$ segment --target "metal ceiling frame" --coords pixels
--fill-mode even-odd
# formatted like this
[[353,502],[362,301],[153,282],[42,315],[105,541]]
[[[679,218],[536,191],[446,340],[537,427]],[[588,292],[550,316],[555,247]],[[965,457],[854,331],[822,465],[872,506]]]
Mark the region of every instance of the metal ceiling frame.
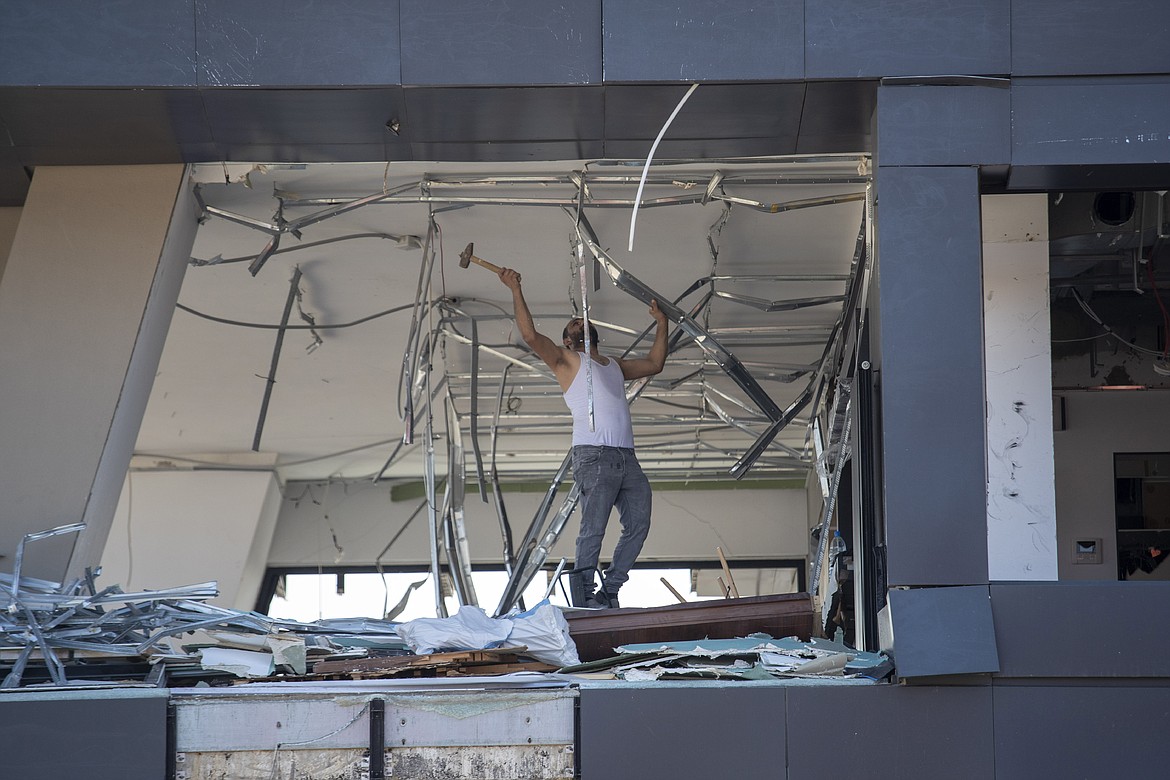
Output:
[[[564,433],[568,413],[500,416],[512,369],[523,369],[525,375],[546,378],[550,375],[534,354],[522,346],[484,343],[479,336],[480,321],[511,317],[506,314],[478,315],[431,293],[436,233],[435,214],[447,207],[464,208],[476,205],[556,206],[573,222],[583,307],[588,311],[588,260],[593,260],[595,273],[604,272],[615,286],[648,305],[654,299],[675,328],[668,345],[672,355],[684,346],[699,348],[701,359],[679,357],[683,364],[697,367],[685,377],[655,389],[654,400],[676,411],[678,399],[693,399],[685,408],[701,410],[693,420],[672,412],[635,417],[639,426],[694,424],[694,436],[686,441],[688,460],[653,458],[655,475],[673,472],[712,474],[711,464],[725,465],[736,453],[700,438],[700,431],[735,431],[753,440],[726,473],[740,480],[756,465],[806,470],[815,464],[806,433],[804,453],[782,444],[780,457],[765,454],[781,429],[795,421],[808,427],[833,381],[839,384],[855,345],[857,303],[863,303],[869,276],[865,250],[868,223],[864,217],[849,274],[730,275],[717,273],[718,250],[712,238],[723,225],[713,224],[709,240],[713,263],[711,273],[696,280],[673,302],[625,270],[602,248],[585,210],[597,208],[651,208],[723,201],[726,216],[734,206],[771,214],[872,199],[869,175],[758,175],[717,169],[704,179],[671,164],[656,164],[647,184],[677,187],[689,194],[642,199],[594,197],[594,187],[636,185],[640,178],[588,169],[591,164],[607,169],[612,163],[592,162],[566,175],[427,177],[359,198],[327,197],[302,198],[277,190],[278,210],[270,223],[205,204],[200,196],[201,220],[217,217],[262,232],[270,239],[248,268],[253,275],[278,248],[279,237],[365,206],[427,204],[431,210],[426,238],[396,237],[423,250],[407,345],[401,365],[397,402],[404,434],[375,479],[379,478],[397,457],[416,446],[415,425],[425,415],[424,474],[437,614],[446,614],[439,581],[445,556],[460,603],[476,604],[463,517],[466,469],[462,440],[464,424],[472,437],[480,499],[488,502],[483,458],[479,448],[479,392],[484,381],[499,378],[491,429],[490,477],[510,579],[496,613],[508,612],[543,565],[575,507],[579,493],[575,483],[551,520],[552,506],[569,469],[569,457],[563,459],[532,522],[514,552],[495,459],[500,434],[510,431]],[[752,329],[710,327],[707,314],[713,299],[771,314],[834,305],[842,306],[833,328],[788,325]],[[866,184],[866,191],[769,203],[726,192],[728,185]],[[721,284],[763,280],[789,282],[846,282],[846,293],[771,300],[718,289]],[[823,356],[813,364],[741,362],[730,347],[735,344],[779,348],[824,344]],[[445,386],[443,405],[448,470],[441,506],[437,497],[433,401]],[[500,189],[534,185],[573,188],[563,197],[462,194],[473,188]],[[807,375],[807,387],[784,409],[775,402],[759,381],[790,382]],[[448,343],[470,348],[470,370],[458,372],[445,357]],[[704,371],[717,366],[745,396],[740,399],[710,384]],[[643,442],[641,452],[670,456],[676,441]],[[499,374],[479,373],[481,356],[505,363]],[[632,403],[653,383],[648,378],[631,384],[626,399]],[[300,218],[285,220],[285,208],[319,208]],[[524,397],[553,397],[555,386],[546,389],[525,388]],[[705,292],[688,311],[677,304],[702,288]],[[432,378],[435,351],[442,357],[442,376],[437,384]],[[595,321],[596,326],[632,335],[631,329]],[[796,417],[810,404],[815,413],[809,421]],[[849,405],[839,452],[847,446]],[[840,162],[844,157],[817,157],[805,162]],[[470,336],[458,331],[457,322],[470,324]],[[647,328],[632,341],[631,350],[651,331]],[[743,411],[734,416],[726,410],[727,403]]]

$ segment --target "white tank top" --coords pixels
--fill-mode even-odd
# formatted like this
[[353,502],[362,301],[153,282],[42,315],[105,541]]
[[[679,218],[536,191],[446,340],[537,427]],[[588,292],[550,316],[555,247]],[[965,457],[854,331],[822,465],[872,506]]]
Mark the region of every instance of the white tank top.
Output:
[[616,359],[610,358],[608,364],[604,365],[594,359],[592,363],[592,382],[595,430],[590,431],[588,413],[588,390],[585,366],[586,355],[579,353],[581,360],[577,373],[563,397],[573,416],[573,445],[597,445],[633,449],[634,445],[629,406],[625,397],[624,377]]

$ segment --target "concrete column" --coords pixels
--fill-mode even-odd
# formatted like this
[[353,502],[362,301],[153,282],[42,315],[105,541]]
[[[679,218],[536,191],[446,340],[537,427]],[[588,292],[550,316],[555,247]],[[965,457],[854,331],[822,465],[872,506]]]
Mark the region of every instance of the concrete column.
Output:
[[1057,546],[1053,447],[1047,198],[1044,194],[983,196],[983,233],[984,346],[987,407],[987,524],[988,570],[990,580],[1057,580]]
[[183,165],[150,166],[44,167],[37,170],[19,221],[0,288],[0,442],[0,545],[1,565],[11,569],[15,547],[23,534],[68,523],[86,522],[88,527],[79,537],[59,537],[29,546],[25,572],[54,581],[82,573],[85,566],[96,564],[110,526],[194,238],[195,208]]
[[159,589],[216,580],[221,594],[210,603],[248,611],[255,606],[281,504],[281,494],[274,473],[262,471],[129,472],[123,484],[121,496],[101,561],[100,586],[119,584],[124,590]]

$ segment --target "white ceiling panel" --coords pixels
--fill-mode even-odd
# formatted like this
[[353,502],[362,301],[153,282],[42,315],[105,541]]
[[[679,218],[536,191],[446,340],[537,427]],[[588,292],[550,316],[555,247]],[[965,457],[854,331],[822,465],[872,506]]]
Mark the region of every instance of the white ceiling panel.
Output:
[[[610,259],[669,301],[711,275],[678,305],[687,310],[710,289],[718,295],[694,320],[734,354],[778,407],[785,408],[810,384],[838,319],[857,247],[867,181],[864,157],[843,156],[654,164],[637,213],[633,252],[627,250],[640,166],[619,163],[437,164],[197,165],[195,177],[209,212],[199,230],[188,270],[137,445],[137,454],[197,464],[221,462],[253,449],[281,320],[295,270],[300,268],[299,298],[292,307],[260,436],[259,451],[276,455],[283,479],[356,478],[378,474],[404,435],[402,373],[433,209],[433,264],[421,332],[435,334],[429,362],[432,387],[442,384],[433,404],[437,470],[444,474],[448,435],[444,405],[449,397],[457,413],[470,475],[473,471],[472,386],[479,447],[486,467],[503,371],[510,364],[497,433],[497,466],[504,478],[545,478],[557,467],[569,446],[569,421],[557,386],[521,344],[511,319],[511,295],[494,274],[477,266],[459,267],[459,253],[472,241],[478,257],[519,270],[539,329],[555,338],[582,301],[575,254],[577,188],[568,176],[583,170],[587,189],[582,211]],[[719,477],[749,448],[768,423],[747,392],[686,337],[633,408],[640,457],[654,477]],[[601,276],[601,288],[588,290],[591,317],[602,327],[602,351],[619,355],[650,322],[647,305]],[[813,457],[805,436],[810,408],[784,430],[752,469],[753,476],[802,474]],[[248,269],[271,237],[261,226],[290,222],[375,193],[388,197],[305,226],[299,237],[285,231],[275,252],[253,276]],[[423,472],[425,422],[419,420],[413,445],[400,447],[384,476],[417,479]],[[470,374],[472,317],[481,348],[475,378]],[[786,312],[778,302],[829,297]],[[717,171],[723,179],[702,202]],[[315,321],[319,342],[301,313]]]

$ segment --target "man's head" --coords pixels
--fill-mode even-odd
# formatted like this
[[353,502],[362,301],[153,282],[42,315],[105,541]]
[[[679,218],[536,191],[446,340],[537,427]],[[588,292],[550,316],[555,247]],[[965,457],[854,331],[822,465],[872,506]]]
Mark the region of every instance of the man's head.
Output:
[[[580,317],[571,319],[563,330],[563,342],[566,348],[575,349],[584,349],[584,321]],[[595,345],[599,343],[599,337],[596,328],[590,322],[589,329],[591,344]]]

